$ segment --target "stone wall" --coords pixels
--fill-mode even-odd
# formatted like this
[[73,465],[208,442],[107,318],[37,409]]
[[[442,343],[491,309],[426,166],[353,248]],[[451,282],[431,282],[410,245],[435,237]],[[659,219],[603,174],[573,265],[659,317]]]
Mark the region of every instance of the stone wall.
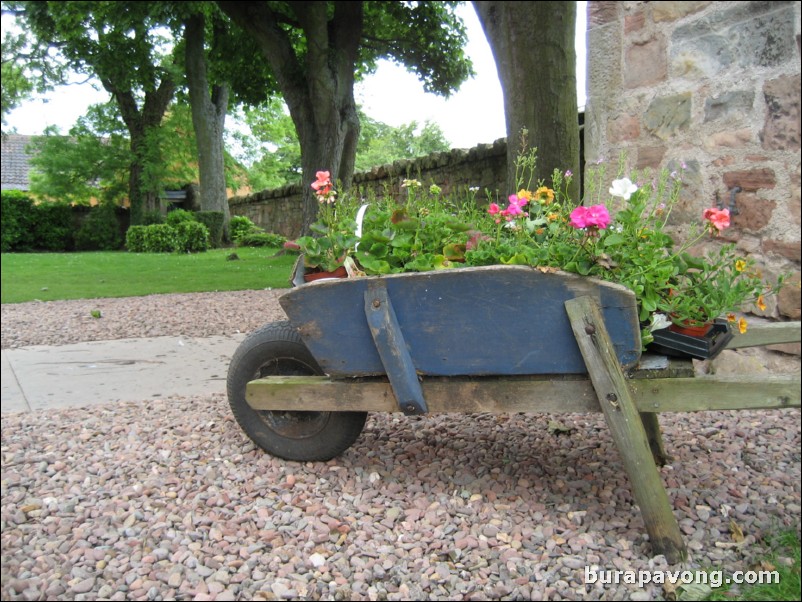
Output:
[[[482,190],[501,191],[505,190],[506,166],[506,141],[501,139],[492,144],[483,144],[471,149],[456,149],[411,160],[400,160],[388,165],[378,166],[367,172],[358,172],[354,176],[355,193],[364,197],[389,195],[397,199],[403,198],[401,185],[404,179],[416,179],[427,185],[437,184],[447,196],[476,186]],[[266,230],[292,238],[299,236],[301,225],[300,209],[302,192],[299,184],[276,189],[267,190],[241,197],[233,197],[229,200],[232,215],[244,215]]]
[[591,1],[588,9],[588,99],[585,117],[586,163],[606,163],[612,180],[620,154],[625,152],[629,169],[687,167],[684,178],[687,184],[674,219],[677,233],[719,199],[727,207],[733,193],[738,212],[724,236],[756,259],[768,275],[792,271],[796,285],[790,285],[762,315],[800,320],[800,2],[623,2]]

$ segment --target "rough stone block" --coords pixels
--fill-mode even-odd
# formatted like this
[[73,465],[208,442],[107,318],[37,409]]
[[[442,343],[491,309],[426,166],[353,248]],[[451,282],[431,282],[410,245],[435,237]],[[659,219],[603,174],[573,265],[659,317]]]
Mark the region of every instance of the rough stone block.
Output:
[[797,271],[786,281],[785,285],[780,291],[777,296],[778,310],[781,316],[785,317],[792,320],[799,320],[802,316],[802,291],[800,288],[800,272]]
[[748,145],[752,140],[752,130],[748,128],[732,131],[718,132],[713,134],[705,141],[705,145],[709,148],[723,147],[732,148],[742,148]]
[[787,242],[770,239],[763,240],[762,247],[765,253],[773,253],[794,261],[798,262],[802,261],[802,253],[799,242]]
[[764,148],[769,150],[800,151],[800,139],[802,138],[800,116],[800,74],[791,76],[784,76],[765,82],[763,90],[766,107],[766,118],[761,137]]
[[724,10],[711,12],[676,28],[672,36],[672,57],[699,57],[697,64],[706,76],[718,75],[732,66],[743,68],[779,66],[784,63],[799,62],[795,41],[795,24],[797,20],[793,2],[739,2]]
[[621,3],[607,0],[593,1],[588,3],[588,24],[589,28],[593,28],[617,21],[618,17],[618,11]]
[[763,199],[758,198],[755,194],[749,193],[741,193],[736,195],[736,201],[738,212],[732,219],[732,225],[740,229],[753,232],[758,232],[767,226],[771,219],[777,204],[776,201]]
[[631,115],[624,115],[608,122],[607,129],[608,140],[612,142],[620,142],[628,140],[633,140],[638,138],[640,134],[640,125],[638,117]]
[[635,88],[650,85],[664,81],[668,73],[668,67],[666,41],[661,35],[644,42],[634,43],[627,48],[625,53],[624,82],[627,88]]
[[690,126],[692,101],[691,92],[659,98],[654,99],[643,115],[643,126],[652,134],[662,140],[667,140],[676,136],[678,131],[686,129]]
[[712,2],[672,1],[666,1],[662,2],[656,2],[652,3],[652,13],[654,22],[670,21],[674,21],[686,16],[700,11],[707,7]]
[[666,153],[666,147],[662,146],[649,146],[645,147],[639,147],[637,153],[636,169],[650,168],[655,169],[659,168]]
[[705,103],[705,113],[704,122],[709,122],[732,117],[742,117],[751,113],[753,108],[755,95],[753,91],[749,90],[732,90],[724,93],[718,96],[707,99]]
[[762,189],[773,189],[776,185],[776,179],[775,172],[769,168],[760,168],[751,170],[741,170],[728,172],[723,175],[724,183],[728,190],[736,186],[740,186],[744,192],[753,192]]

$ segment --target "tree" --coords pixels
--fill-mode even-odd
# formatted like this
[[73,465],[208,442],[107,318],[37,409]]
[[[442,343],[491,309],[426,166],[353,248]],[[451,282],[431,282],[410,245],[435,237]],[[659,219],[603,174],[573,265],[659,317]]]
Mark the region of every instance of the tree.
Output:
[[[315,171],[326,170],[348,188],[353,173],[360,126],[353,90],[356,78],[375,68],[377,59],[388,58],[400,62],[415,70],[427,90],[447,95],[471,74],[471,66],[462,49],[466,38],[464,26],[454,12],[457,2],[442,2],[348,1],[332,2],[314,1],[292,2],[221,2],[217,5],[258,43],[289,109],[301,145],[303,182],[313,182]],[[317,215],[317,204],[310,187],[304,188],[303,224],[306,230]]]
[[360,121],[362,125],[355,163],[356,170],[363,171],[401,159],[411,159],[437,152],[443,152],[450,150],[450,145],[441,129],[437,124],[426,121],[421,128],[415,121],[396,127],[371,119],[360,111]]
[[164,2],[39,2],[16,2],[24,11],[24,17],[38,40],[54,40],[70,68],[77,72],[96,77],[116,102],[128,131],[132,158],[129,173],[129,194],[132,224],[140,223],[145,212],[158,209],[158,190],[143,186],[150,131],[159,127],[176,89],[176,74],[171,45],[158,28],[164,21]]
[[[205,31],[207,19],[203,13],[199,12],[186,18],[184,22],[185,66],[196,141],[199,172],[200,204],[203,211],[218,211],[223,213],[223,238],[228,241],[228,228],[230,213],[227,197],[224,164],[224,150],[223,137],[229,101],[229,85],[224,81],[210,83],[208,78],[204,44],[206,38]],[[218,24],[212,24],[213,36],[218,35],[221,28]]]
[[[579,171],[579,138],[575,67],[576,59],[574,43],[576,15],[576,3],[567,1],[520,2],[510,1],[474,1],[473,4],[493,53],[503,91],[507,133],[508,191],[516,191],[515,162],[519,151],[522,131],[527,131],[523,139],[528,148],[537,148],[537,179],[548,179],[555,169],[569,169],[576,175]],[[574,178],[570,192],[573,198],[579,197],[579,178]]]
[[[64,80],[64,68],[50,51],[50,46],[48,42],[41,43],[37,40],[30,40],[21,32],[15,32],[11,25],[7,30],[4,24],[2,43],[2,122],[4,126],[6,115],[35,93],[43,93]],[[4,21],[19,16],[19,9],[15,3],[2,2],[2,17]]]

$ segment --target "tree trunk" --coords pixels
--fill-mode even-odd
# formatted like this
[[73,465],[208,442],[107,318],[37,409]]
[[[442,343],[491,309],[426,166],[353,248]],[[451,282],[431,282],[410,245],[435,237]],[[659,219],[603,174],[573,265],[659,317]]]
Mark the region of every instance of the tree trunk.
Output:
[[142,224],[144,213],[159,210],[159,200],[157,192],[152,185],[145,186],[144,174],[146,165],[147,133],[150,128],[159,127],[163,117],[175,91],[175,85],[171,78],[164,78],[155,91],[146,92],[141,111],[138,107],[134,93],[130,90],[124,90],[117,87],[109,80],[101,79],[104,88],[113,95],[118,105],[123,119],[129,131],[132,156],[129,179],[129,199],[131,215],[131,225]]
[[230,217],[225,178],[223,137],[228,104],[229,92],[228,85],[224,83],[210,87],[207,76],[204,44],[205,36],[204,31],[205,25],[203,16],[198,14],[186,19],[184,36],[186,44],[186,68],[193,124],[196,137],[199,171],[200,206],[202,210],[222,212],[224,217],[223,238],[229,241],[229,225]]
[[575,68],[576,64],[575,41],[576,3],[564,1],[521,2],[509,1],[473,1],[474,6],[494,56],[503,91],[507,133],[508,193],[518,190],[514,163],[521,149],[522,130],[526,129],[525,142],[528,148],[537,148],[537,166],[535,178],[549,181],[554,170],[570,170],[575,175],[569,193],[575,201],[579,196],[579,134]]
[[334,3],[334,15],[329,19],[328,2],[288,2],[288,7],[305,34],[306,46],[303,51],[297,50],[268,3],[217,2],[221,9],[256,40],[270,66],[287,104],[298,134],[302,157],[302,179],[303,199],[302,233],[307,233],[317,216],[318,204],[311,187],[316,171],[329,171],[333,181],[340,181],[343,189],[349,188],[352,180],[359,124],[353,92],[355,68],[364,20],[362,2],[345,1]]

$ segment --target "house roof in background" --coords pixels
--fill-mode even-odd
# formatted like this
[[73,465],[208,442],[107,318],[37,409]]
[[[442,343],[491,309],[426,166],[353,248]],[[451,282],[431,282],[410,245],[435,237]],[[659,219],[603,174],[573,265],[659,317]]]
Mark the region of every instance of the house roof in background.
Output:
[[29,161],[31,156],[25,149],[32,140],[33,136],[13,134],[4,135],[2,137],[2,146],[0,172],[2,190],[9,190],[13,189],[26,191],[30,189],[29,174],[30,166]]

